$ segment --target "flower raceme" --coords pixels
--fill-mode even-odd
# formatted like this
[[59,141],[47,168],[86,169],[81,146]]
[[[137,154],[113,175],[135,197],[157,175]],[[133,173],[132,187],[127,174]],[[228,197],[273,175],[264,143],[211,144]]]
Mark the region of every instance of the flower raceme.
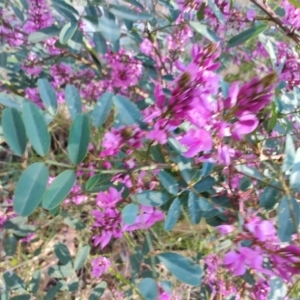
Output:
[[131,232],[137,230],[150,228],[154,224],[164,219],[164,213],[153,207],[142,205],[139,208],[139,212],[133,225],[126,225],[122,220],[121,215],[117,207],[119,203],[123,201],[122,194],[123,190],[119,191],[112,187],[104,192],[99,192],[96,199],[96,203],[100,210],[93,210],[92,214],[94,218],[94,222],[92,226],[93,230],[98,232],[93,237],[95,246],[101,245],[100,246],[102,250],[109,242],[113,238],[118,238],[122,237],[124,232]]

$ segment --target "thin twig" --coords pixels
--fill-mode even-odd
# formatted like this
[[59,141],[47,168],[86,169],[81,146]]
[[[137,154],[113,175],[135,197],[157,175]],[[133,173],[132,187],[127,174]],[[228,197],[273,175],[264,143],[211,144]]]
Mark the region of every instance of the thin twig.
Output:
[[293,31],[292,32],[288,26],[284,25],[282,21],[276,14],[272,9],[265,1],[262,4],[260,1],[254,0],[250,0],[252,3],[266,13],[274,23],[278,25],[286,34],[286,35],[292,39],[298,44],[300,43],[300,36]]

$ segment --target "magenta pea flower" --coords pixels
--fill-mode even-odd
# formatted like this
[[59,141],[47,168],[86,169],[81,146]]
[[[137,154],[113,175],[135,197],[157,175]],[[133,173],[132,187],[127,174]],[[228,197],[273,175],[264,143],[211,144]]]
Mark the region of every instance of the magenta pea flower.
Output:
[[159,123],[155,123],[154,126],[154,128],[146,134],[146,137],[151,140],[153,140],[153,141],[163,145],[164,144],[167,142],[167,138],[168,138],[166,131],[160,128],[160,124]]
[[180,141],[183,145],[187,147],[188,149],[185,153],[186,158],[187,157],[193,157],[202,151],[209,151],[212,149],[213,145],[213,140],[211,136],[208,132],[203,129],[190,129],[187,133]]
[[92,270],[91,275],[94,277],[99,278],[102,274],[107,272],[111,264],[110,260],[107,258],[103,256],[100,256],[92,260],[91,264],[92,266]]
[[228,166],[229,164],[230,166],[231,161],[231,157],[230,148],[226,145],[222,146],[219,146],[218,150],[218,154],[220,161],[224,163],[224,164]]
[[110,242],[111,238],[120,238],[124,235],[120,227],[121,222],[121,218],[120,213],[116,208],[107,207],[101,211],[96,210],[92,210],[91,213],[94,218],[94,222],[91,228],[97,228],[100,233],[93,236],[94,244],[96,246],[100,245],[101,249],[102,249]]
[[257,118],[254,114],[245,114],[239,118],[237,122],[234,123],[231,130],[232,136],[235,140],[240,140],[243,136],[252,132],[256,129],[259,124],[259,120]]
[[235,276],[239,276],[244,274],[246,271],[247,267],[249,267],[256,270],[262,271],[263,257],[261,253],[250,248],[244,247],[240,247],[239,252],[233,251],[228,252],[225,256],[224,259],[224,265],[228,267],[233,273]]
[[249,10],[248,10],[246,15],[248,20],[251,21],[253,21],[256,15],[256,14],[255,10],[251,9]]
[[148,55],[149,55],[152,50],[153,46],[150,40],[146,38],[145,38],[140,45],[140,51],[145,54]]
[[122,200],[122,195],[123,189],[120,191],[119,191],[112,187],[110,187],[107,191],[101,192],[98,193],[96,200],[96,204],[100,207],[104,208],[111,207],[115,207],[118,202]]
[[156,223],[156,222],[161,221],[164,219],[164,213],[154,207],[141,205],[140,208],[140,213],[136,218],[135,223],[132,225],[123,224],[123,230],[126,231],[133,231],[141,229],[147,229]]
[[276,230],[274,226],[270,221],[266,220],[262,220],[256,217],[251,220],[251,221],[244,224],[244,227],[256,237],[259,241],[263,242],[269,239],[277,239],[276,236]]
[[233,232],[235,229],[233,225],[229,225],[223,224],[225,225],[221,225],[217,227],[217,228],[221,234],[226,235],[227,235]]

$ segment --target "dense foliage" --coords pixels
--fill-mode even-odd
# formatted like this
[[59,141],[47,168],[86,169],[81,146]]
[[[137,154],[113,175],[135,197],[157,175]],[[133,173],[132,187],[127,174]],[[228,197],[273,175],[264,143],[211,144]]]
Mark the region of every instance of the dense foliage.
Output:
[[0,56],[1,76],[0,109],[1,113],[0,210],[0,299],[134,299],[159,300],[176,299],[291,299],[300,296],[300,236],[299,232],[300,212],[299,84],[300,80],[300,6],[297,0],[268,1],[196,0],[175,1],[127,0],[121,3],[101,0],[10,0],[1,0],[0,23],[1,49]]

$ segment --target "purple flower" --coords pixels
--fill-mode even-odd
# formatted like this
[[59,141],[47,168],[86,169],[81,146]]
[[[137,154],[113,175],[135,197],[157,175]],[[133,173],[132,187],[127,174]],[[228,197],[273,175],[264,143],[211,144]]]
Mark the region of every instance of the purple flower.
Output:
[[102,208],[115,207],[118,202],[122,200],[122,196],[123,188],[120,192],[115,189],[116,188],[111,187],[107,190],[109,191],[101,192],[99,192],[96,199],[96,204],[100,207]]
[[163,145],[164,144],[167,142],[167,137],[168,139],[167,132],[166,134],[165,130],[161,129],[159,122],[158,122],[154,124],[154,128],[146,134],[146,138],[147,138],[156,142]]
[[233,232],[235,229],[233,225],[221,225],[217,227],[217,228],[221,234],[226,235],[227,235]]
[[92,266],[92,270],[91,275],[94,277],[98,278],[104,273],[108,270],[111,264],[110,260],[107,258],[103,256],[100,256],[92,260],[91,264]]
[[133,231],[141,229],[147,229],[149,228],[157,222],[163,220],[165,215],[164,214],[164,213],[154,207],[141,205],[140,208],[140,213],[136,218],[135,223],[132,225],[123,224],[123,230],[126,231]]
[[235,276],[239,276],[244,274],[246,271],[246,267],[249,267],[256,270],[261,271],[263,262],[263,257],[261,253],[250,248],[244,247],[240,247],[239,252],[231,251],[226,254],[224,258],[224,265],[228,267],[233,273]]
[[255,10],[251,9],[249,10],[248,10],[246,15],[248,20],[251,21],[253,21],[256,15],[256,14]]
[[276,240],[276,231],[274,226],[270,221],[266,220],[262,220],[258,217],[254,217],[244,225],[245,228],[254,235],[255,238],[262,242],[266,241],[269,239]]
[[120,212],[115,208],[107,208],[101,211],[96,210],[92,210],[91,214],[94,216],[94,223],[92,227],[101,230],[99,234],[93,236],[94,241],[94,245],[98,247],[99,243],[102,250],[110,241],[112,237],[116,238],[120,238],[123,236],[123,232],[121,228],[120,229],[121,219]]
[[213,145],[213,141],[211,136],[208,132],[203,129],[190,129],[184,136],[180,141],[183,145],[187,146],[188,150],[185,154],[186,157],[193,157],[202,151],[209,151],[212,149]]
[[274,87],[277,79],[275,73],[272,73],[262,78],[255,77],[249,82],[240,87],[237,82],[233,83],[229,90],[229,94],[227,98],[224,103],[225,108],[230,109],[227,119],[233,116],[240,117],[246,114],[250,113],[255,114],[265,107],[271,103],[274,92]]
[[25,32],[30,33],[32,33],[40,29],[51,26],[53,24],[54,20],[51,14],[50,9],[45,0],[31,0],[27,2],[29,7],[28,10],[28,18],[23,28]]
[[218,150],[218,154],[221,161],[222,162],[226,165],[230,165],[231,161],[230,148],[226,145],[222,146],[219,146]]
[[232,135],[235,140],[240,140],[243,136],[252,132],[256,129],[259,124],[259,122],[257,118],[254,114],[248,114],[246,113],[238,119],[238,121],[233,124],[231,131]]
[[145,38],[140,45],[140,51],[143,53],[147,55],[149,55],[152,50],[153,46],[150,40]]

